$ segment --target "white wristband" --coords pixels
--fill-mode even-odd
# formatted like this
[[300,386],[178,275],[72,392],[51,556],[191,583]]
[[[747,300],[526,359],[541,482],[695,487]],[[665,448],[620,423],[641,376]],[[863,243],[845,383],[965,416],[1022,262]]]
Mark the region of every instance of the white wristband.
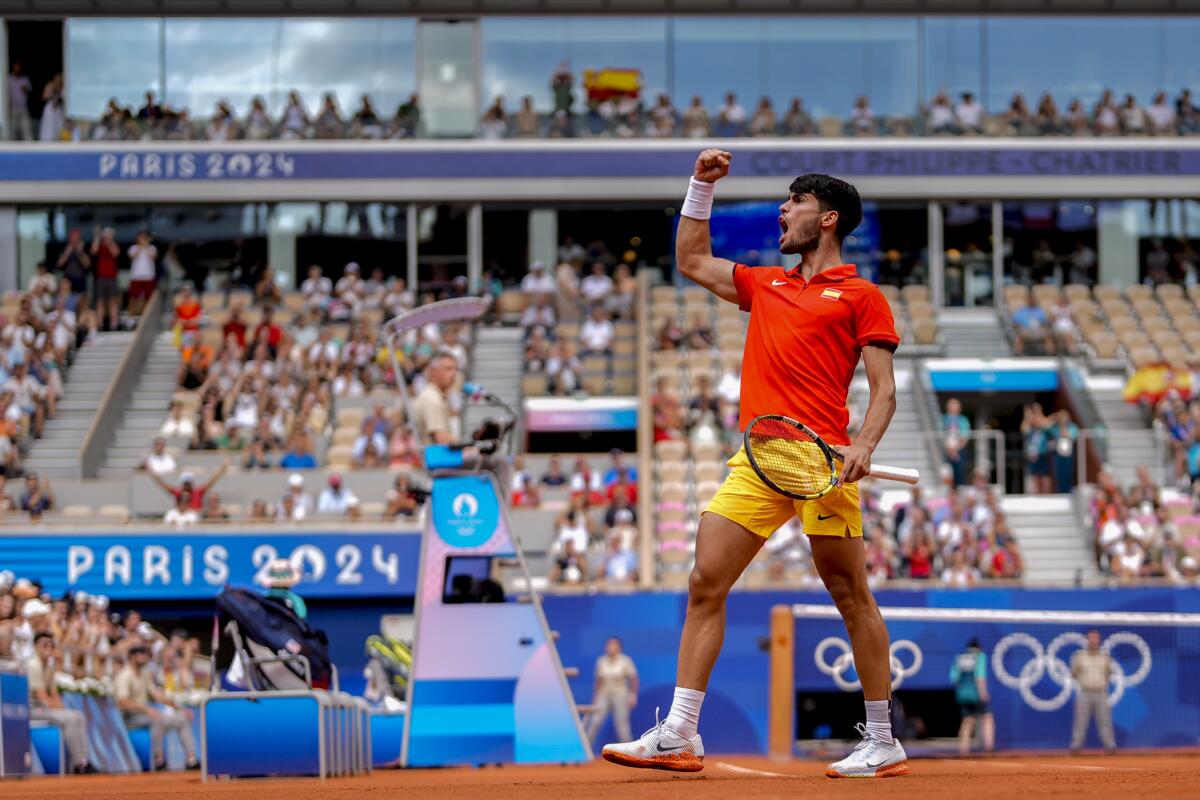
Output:
[[689,188],[682,207],[681,214],[686,217],[701,220],[708,220],[711,215],[715,186],[715,182],[701,181],[694,177],[690,179]]

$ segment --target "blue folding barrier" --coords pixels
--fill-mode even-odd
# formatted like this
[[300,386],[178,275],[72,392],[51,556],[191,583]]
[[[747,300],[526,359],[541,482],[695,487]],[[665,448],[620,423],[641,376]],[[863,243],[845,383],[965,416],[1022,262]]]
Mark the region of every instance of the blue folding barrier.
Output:
[[141,765],[132,745],[122,716],[113,698],[65,693],[62,695],[64,706],[84,712],[87,722],[87,729],[89,741],[89,759],[100,771],[111,773],[136,773],[141,771]]
[[65,750],[65,740],[59,727],[49,722],[36,722],[31,725],[30,736],[34,752],[41,765],[43,774],[51,775],[56,774],[65,774],[68,765]]
[[403,738],[405,711],[390,712],[377,709],[370,711],[369,717],[370,733],[370,742],[372,754],[372,767],[379,768],[397,766],[400,760]]
[[254,776],[335,776],[361,773],[370,770],[371,752],[370,720],[365,702],[343,692],[307,691],[222,693],[206,698],[200,708],[200,753],[203,779],[213,776],[247,777]]

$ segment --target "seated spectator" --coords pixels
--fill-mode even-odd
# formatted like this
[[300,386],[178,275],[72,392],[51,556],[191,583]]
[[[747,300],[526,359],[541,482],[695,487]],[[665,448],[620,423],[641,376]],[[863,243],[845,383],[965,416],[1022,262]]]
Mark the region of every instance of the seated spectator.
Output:
[[388,491],[385,498],[386,504],[384,514],[384,519],[395,519],[399,517],[411,518],[418,514],[421,504],[421,499],[412,487],[410,476],[406,473],[400,473],[395,479],[393,488]]
[[787,136],[808,136],[815,133],[815,126],[811,117],[804,108],[802,99],[798,97],[793,97],[783,121],[783,134]]
[[188,507],[198,511],[203,509],[207,492],[222,478],[231,464],[227,459],[213,474],[208,482],[200,486],[196,486],[194,474],[189,471],[185,471],[180,474],[180,485],[176,487],[169,486],[157,473],[149,472],[150,476],[159,487],[176,499],[185,494],[188,498]]
[[161,436],[167,437],[192,439],[196,432],[196,425],[191,416],[185,414],[183,406],[179,401],[172,401],[168,415],[160,429]]
[[574,394],[579,388],[582,365],[575,353],[573,345],[567,342],[559,341],[552,348],[550,357],[546,363],[545,372],[550,381],[550,393],[556,395],[567,395]]
[[682,135],[688,138],[702,138],[709,135],[709,114],[703,103],[703,99],[698,95],[694,95],[687,109],[683,112],[681,124]]
[[185,284],[179,292],[175,301],[174,312],[174,325],[176,329],[182,332],[196,333],[199,329],[202,321],[203,310],[200,302],[190,285]]
[[274,509],[263,499],[255,499],[252,504],[247,514],[247,519],[256,522],[268,522],[275,519]]
[[611,528],[637,525],[637,515],[636,510],[632,504],[632,499],[626,486],[621,484],[617,484],[612,487],[610,504],[605,512],[604,520],[606,527]]
[[610,466],[603,476],[603,486],[608,487],[625,482],[636,483],[638,477],[637,468],[627,463],[625,452],[618,447],[610,451]]
[[936,135],[953,134],[959,132],[955,117],[955,112],[945,91],[941,91],[933,98],[926,112],[926,125],[928,132]]
[[513,459],[511,478],[510,502],[513,507],[538,507],[541,501],[538,481],[525,468],[524,456],[518,453]]
[[[247,426],[241,424],[236,417],[228,421],[223,432],[216,440],[217,449],[239,452],[246,448],[252,441]],[[267,442],[270,440],[264,440],[257,438],[253,441]]]
[[954,111],[955,126],[959,132],[974,134],[979,134],[983,132],[983,128],[985,113],[983,108],[971,92],[964,92]]
[[605,554],[602,569],[602,576],[605,583],[615,585],[631,585],[637,582],[638,576],[638,560],[636,554],[631,548],[623,546],[621,535],[611,535],[608,540],[608,548]]
[[1047,91],[1040,99],[1034,118],[1034,124],[1040,135],[1055,135],[1064,132],[1064,123],[1052,95]]
[[1032,116],[1022,94],[1018,92],[1013,94],[1008,109],[1000,116],[1004,123],[1008,126],[1011,133],[1017,135],[1021,135],[1028,132],[1031,124]]
[[530,297],[545,295],[552,295],[556,289],[554,278],[546,273],[544,261],[533,261],[529,267],[529,271],[522,279],[520,286],[521,292]]
[[1013,346],[1014,353],[1018,355],[1024,354],[1031,343],[1041,343],[1048,355],[1056,352],[1047,317],[1031,294],[1027,304],[1013,312],[1012,319],[1016,336]]
[[288,470],[307,469],[316,468],[317,464],[316,459],[312,452],[311,444],[306,433],[297,433],[292,436],[287,450],[280,459],[279,464],[280,468]]
[[726,92],[725,101],[717,110],[716,135],[725,137],[743,135],[747,119],[747,114],[743,106],[738,101],[735,92]]
[[31,721],[48,722],[60,728],[62,732],[67,755],[71,760],[70,771],[75,774],[94,774],[98,770],[89,762],[89,750],[87,722],[82,711],[66,708],[58,691],[55,670],[64,668],[62,653],[57,648],[54,633],[42,630],[33,636],[33,653],[23,663],[29,690],[29,717]]
[[541,479],[542,485],[555,488],[566,485],[569,479],[562,471],[561,462],[561,457],[556,454],[550,457],[546,470]]
[[570,489],[572,499],[583,498],[590,504],[599,504],[605,501],[605,490],[602,474],[591,469],[585,456],[579,456],[576,460],[575,469],[570,479]]
[[525,346],[524,363],[524,371],[530,373],[539,373],[544,371],[546,363],[550,356],[551,348],[551,343],[545,334],[545,328],[537,326],[531,329]]
[[200,519],[200,512],[190,506],[190,497],[186,491],[175,498],[175,505],[164,514],[163,520],[164,524],[179,528],[187,527],[196,524]]
[[584,303],[593,306],[606,303],[614,289],[613,279],[607,274],[604,263],[594,263],[591,268],[591,272],[582,281],[580,285],[580,294]]
[[40,519],[45,512],[55,507],[55,498],[48,480],[40,479],[37,474],[32,472],[25,475],[25,486],[21,495],[20,504],[21,509],[29,514],[32,520]]
[[707,350],[713,347],[714,337],[711,321],[703,314],[697,313],[692,316],[687,333],[687,339],[688,347],[693,350]]
[[267,441],[257,436],[243,451],[242,464],[243,470],[250,471],[257,469],[268,470],[273,468],[273,458],[270,454]]
[[204,386],[208,378],[209,370],[209,365],[206,360],[204,352],[199,348],[194,348],[191,352],[189,358],[181,363],[178,373],[177,380],[178,387],[186,391],[198,391]]
[[344,488],[342,478],[339,474],[333,473],[328,478],[328,485],[320,494],[317,504],[317,512],[321,514],[334,515],[345,515],[352,501],[356,503],[357,497],[350,491]]
[[770,97],[763,96],[760,101],[750,121],[749,128],[750,135],[758,137],[775,136],[778,132],[778,124],[776,115]]
[[533,303],[527,306],[521,316],[520,323],[528,336],[538,327],[546,330],[553,329],[557,323],[557,316],[550,294],[542,294],[537,296]]
[[140,468],[158,475],[173,473],[177,468],[176,460],[166,449],[165,440],[161,437],[155,437],[152,446],[152,452],[146,456]]
[[1095,132],[1099,135],[1115,135],[1120,133],[1120,111],[1110,89],[1105,89],[1095,107],[1093,113]]
[[615,334],[615,330],[607,312],[603,307],[596,306],[593,310],[590,318],[584,322],[580,329],[581,354],[585,356],[592,355],[603,355],[612,357],[612,341]]
[[942,572],[941,582],[953,588],[970,588],[976,584],[980,577],[979,571],[969,564],[965,550],[960,549],[953,552],[950,565]]
[[1151,105],[1145,110],[1148,132],[1153,135],[1173,135],[1177,134],[1176,121],[1177,113],[1175,107],[1168,101],[1166,93],[1160,90],[1154,96]]
[[354,463],[357,467],[368,466],[367,462],[371,461],[371,466],[382,466],[388,451],[388,443],[386,435],[377,428],[375,421],[371,418],[366,418],[361,426],[360,434],[356,439],[352,448],[352,456]]
[[908,566],[908,577],[915,580],[928,580],[932,578],[934,568],[935,548],[929,534],[923,530],[915,531],[907,544],[902,547],[902,551]]
[[[167,695],[154,686],[152,672],[147,666],[151,659],[150,650],[139,643],[128,650],[126,664],[116,676],[114,694],[118,709],[123,713],[126,726],[130,728],[150,728],[151,736],[152,770],[164,770],[166,766],[163,744],[165,733],[174,731],[183,745],[188,769],[199,769],[199,763],[196,754],[190,719],[190,712],[181,711]],[[164,708],[151,707],[151,701]]]
[[514,116],[514,135],[519,138],[534,138],[540,135],[540,119],[533,106],[533,99],[527,95],[521,99],[521,107]]
[[41,436],[46,414],[46,388],[29,373],[25,362],[19,362],[12,369],[11,375],[3,385],[4,391],[12,393],[12,401],[29,420],[30,431],[37,437]]
[[1200,113],[1193,101],[1190,89],[1184,88],[1175,102],[1177,125],[1181,134],[1188,135],[1200,133]]
[[419,466],[420,460],[420,447],[412,430],[406,425],[397,425],[393,430],[388,443],[388,451],[387,463],[390,468]]
[[504,108],[504,101],[502,96],[497,96],[482,116],[480,123],[480,136],[485,139],[502,139],[507,137],[509,132],[509,116]]
[[682,345],[686,336],[685,332],[676,319],[672,318],[668,318],[663,322],[658,334],[658,349],[670,351],[679,349]]
[[202,514],[202,519],[206,522],[226,522],[231,519],[231,515],[221,502],[220,496],[215,492],[211,492],[207,495]]
[[595,533],[592,521],[587,511],[588,503],[586,495],[582,494],[572,495],[567,509],[557,518],[556,523],[555,549],[561,551],[565,542],[569,540],[574,544],[577,551],[581,553],[585,552]]
[[574,540],[569,539],[564,541],[562,550],[554,559],[549,578],[552,583],[567,584],[578,584],[587,582],[589,573],[586,555],[577,548]]
[[298,473],[292,473],[287,479],[287,491],[282,499],[288,502],[288,513],[280,517],[296,521],[302,521],[313,512],[313,502],[311,497],[304,489],[304,476]]
[[855,102],[850,117],[850,131],[852,135],[863,136],[869,136],[878,134],[878,126],[876,117],[865,95],[860,95]]
[[1147,122],[1146,115],[1142,108],[1137,104],[1135,97],[1131,94],[1127,94],[1120,110],[1120,125],[1122,133],[1126,135],[1142,135],[1146,132]]

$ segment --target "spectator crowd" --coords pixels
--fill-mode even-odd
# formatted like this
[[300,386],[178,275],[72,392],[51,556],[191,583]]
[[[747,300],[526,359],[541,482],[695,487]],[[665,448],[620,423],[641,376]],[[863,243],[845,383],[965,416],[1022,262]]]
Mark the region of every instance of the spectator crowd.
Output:
[[1137,583],[1147,578],[1160,578],[1179,585],[1200,586],[1200,483],[1185,491],[1165,488],[1157,483],[1146,466],[1142,464],[1132,485],[1122,488],[1107,470],[1100,474],[1088,507],[1098,565],[1118,583]]
[[29,680],[31,720],[54,723],[62,729],[68,758],[67,771],[89,773],[98,771],[90,761],[85,714],[62,699],[68,694],[110,695],[129,728],[150,728],[153,769],[165,768],[163,738],[166,731],[175,731],[182,742],[189,770],[200,768],[191,732],[191,710],[208,684],[208,659],[198,659],[199,641],[182,629],[164,635],[156,630],[134,609],[121,614],[110,612],[108,598],[77,591],[54,598],[35,581],[0,571],[0,658],[20,662]]

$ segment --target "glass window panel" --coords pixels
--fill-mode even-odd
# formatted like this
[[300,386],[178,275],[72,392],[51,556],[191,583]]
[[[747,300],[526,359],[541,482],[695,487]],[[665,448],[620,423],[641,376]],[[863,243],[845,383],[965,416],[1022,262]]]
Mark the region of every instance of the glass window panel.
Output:
[[311,115],[318,113],[321,98],[326,91],[334,92],[344,115],[352,115],[360,107],[362,94],[369,95],[378,114],[386,119],[416,90],[415,59],[415,21],[411,19],[389,18],[366,19],[318,18],[283,20],[279,38],[277,78],[272,95],[267,98],[273,118],[283,110],[289,90],[298,90]]
[[817,116],[848,117],[856,95],[866,95],[877,115],[913,115],[917,109],[917,21],[913,19],[856,17],[772,20],[764,24],[765,53],[764,78],[766,92],[775,102],[777,109],[794,96],[801,95],[810,114]]
[[69,117],[97,120],[103,113],[110,97],[135,109],[142,105],[146,90],[160,92],[162,80],[160,67],[161,19],[108,19],[74,18],[65,22],[66,53],[65,61],[69,75],[66,85],[66,110]]
[[1110,18],[1082,17],[1058,18],[994,17],[986,20],[988,85],[984,96],[989,111],[1004,110],[1015,92],[1023,94],[1032,109],[1043,92],[1050,91],[1061,110],[1076,96],[1090,109],[1105,88],[1112,88],[1119,103],[1127,92],[1133,94],[1141,105],[1147,105],[1162,79],[1162,40],[1160,22],[1149,18],[1114,17]]
[[551,77],[559,63],[569,60],[570,50],[566,40],[568,20],[561,18],[486,18],[481,21],[483,62],[481,101],[489,105],[496,96],[504,96],[508,110],[516,110],[521,97],[532,96],[535,108],[542,113],[553,110],[553,96],[550,86]]
[[476,47],[477,28],[474,22],[456,23],[426,20],[421,22],[420,35],[419,93],[421,97],[422,117],[421,122],[424,132],[435,137],[469,137],[475,132],[478,113],[478,69]]
[[1200,39],[1200,19],[1173,16],[1168,20],[1163,21],[1165,45],[1163,49],[1165,65],[1162,89],[1167,91],[1170,96],[1176,96],[1180,88],[1191,87],[1194,94],[1200,86],[1200,58],[1197,57],[1196,44]]
[[737,94],[740,103],[750,114],[758,98],[766,92],[764,33],[766,22],[763,18],[677,18],[673,24],[673,102],[682,111],[694,96],[700,96],[711,116],[724,101],[725,93],[731,91]]
[[643,98],[650,102],[659,93],[667,91],[667,19],[652,17],[632,19],[587,17],[561,18],[485,18],[482,22],[483,55],[482,102],[489,105],[496,96],[503,96],[508,110],[515,110],[522,96],[531,96],[538,112],[553,111],[553,94],[550,87],[551,77],[560,63],[566,61],[575,77],[573,110],[580,111],[586,107],[586,93],[583,83],[584,70],[605,68],[636,69],[641,72]]
[[992,304],[992,284],[993,270],[991,256],[991,205],[971,202],[951,202],[943,204],[945,258],[945,302],[947,306],[983,306]]
[[165,99],[172,106],[187,108],[194,117],[208,118],[218,101],[228,101],[238,117],[244,115],[253,96],[270,94],[276,72],[275,53],[280,21],[267,19],[201,19],[174,18],[165,20]]
[[977,17],[962,16],[958,17],[932,17],[924,19],[924,64],[925,70],[922,102],[927,103],[941,90],[947,91],[955,102],[963,92],[970,92],[979,97],[982,89],[983,53],[981,49],[982,20]]

